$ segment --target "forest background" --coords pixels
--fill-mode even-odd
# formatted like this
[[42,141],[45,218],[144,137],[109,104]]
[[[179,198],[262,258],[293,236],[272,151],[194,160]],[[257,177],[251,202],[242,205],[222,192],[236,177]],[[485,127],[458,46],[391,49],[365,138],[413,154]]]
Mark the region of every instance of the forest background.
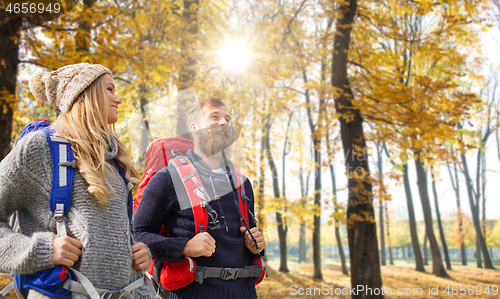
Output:
[[[51,71],[65,65],[82,62],[99,63],[111,69],[122,101],[116,133],[127,146],[141,171],[144,167],[143,157],[149,142],[158,136],[179,136],[187,132],[183,119],[191,102],[218,93],[227,104],[235,124],[242,132],[233,149],[235,162],[255,187],[257,220],[267,239],[266,255],[271,269],[314,279],[310,283],[329,281],[339,272],[343,284],[364,285],[376,288],[386,285],[382,267],[392,265],[457,280],[461,269],[479,268],[477,282],[500,284],[500,235],[500,205],[497,181],[500,173],[500,100],[499,95],[500,3],[492,0],[386,0],[211,1],[197,0],[141,1],[102,0],[64,1],[66,13],[58,15],[28,14],[18,19],[11,14],[15,1],[4,1],[0,14],[0,158],[5,157],[13,147],[24,124],[39,119],[55,120],[59,112],[49,105],[37,102],[29,91],[27,80],[36,70]],[[270,285],[280,283],[271,277]],[[360,298],[381,296],[354,295]]]

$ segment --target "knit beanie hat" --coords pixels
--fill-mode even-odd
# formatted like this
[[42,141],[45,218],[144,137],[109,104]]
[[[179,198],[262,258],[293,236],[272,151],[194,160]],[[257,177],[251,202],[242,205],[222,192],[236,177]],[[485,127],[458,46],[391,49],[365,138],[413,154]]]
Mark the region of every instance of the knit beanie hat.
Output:
[[107,68],[99,64],[79,63],[81,64],[68,65],[54,71],[48,73],[40,72],[35,73],[29,82],[30,90],[37,100],[41,102],[49,102],[55,107],[59,109],[64,113],[70,109],[73,103],[82,92],[94,81],[100,76],[107,73],[113,76],[111,71]]

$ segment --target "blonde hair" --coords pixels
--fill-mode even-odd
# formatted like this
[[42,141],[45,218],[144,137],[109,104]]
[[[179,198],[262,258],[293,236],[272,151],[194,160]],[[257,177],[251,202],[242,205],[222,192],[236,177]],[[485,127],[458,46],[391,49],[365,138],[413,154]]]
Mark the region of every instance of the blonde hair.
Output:
[[[104,74],[92,82],[78,97],[66,113],[61,114],[53,125],[58,135],[65,138],[71,142],[78,170],[89,185],[87,191],[96,197],[99,204],[103,206],[107,206],[110,192],[113,188],[107,179],[107,174],[114,178],[112,165],[106,161],[105,157],[108,146],[111,142],[111,135],[114,131],[114,126],[108,124],[108,112],[109,106],[106,94]],[[137,186],[140,181],[138,172],[129,156],[125,146],[116,138],[118,146],[118,153],[115,159],[123,169],[127,180]]]

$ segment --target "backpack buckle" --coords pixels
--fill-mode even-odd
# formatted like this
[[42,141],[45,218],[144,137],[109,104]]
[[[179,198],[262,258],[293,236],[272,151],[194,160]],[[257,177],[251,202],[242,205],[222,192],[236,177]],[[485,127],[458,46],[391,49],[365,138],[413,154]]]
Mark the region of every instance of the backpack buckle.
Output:
[[67,167],[71,167],[75,169],[77,168],[76,164],[76,160],[74,160],[70,162],[60,162],[59,161],[58,166]]
[[56,208],[54,212],[55,221],[60,222],[63,220],[64,212],[65,207],[64,204],[56,204]]
[[250,201],[250,200],[243,191],[242,195],[243,201],[249,203]]
[[197,272],[196,275],[195,281],[199,283],[200,284],[202,284],[205,276],[205,271],[207,267],[205,266],[201,266],[203,267],[199,267]]
[[177,149],[172,149],[171,152],[173,158],[174,158],[181,155],[180,151]]
[[221,274],[221,279],[224,280],[236,280],[238,277],[239,269],[237,268],[224,268]]

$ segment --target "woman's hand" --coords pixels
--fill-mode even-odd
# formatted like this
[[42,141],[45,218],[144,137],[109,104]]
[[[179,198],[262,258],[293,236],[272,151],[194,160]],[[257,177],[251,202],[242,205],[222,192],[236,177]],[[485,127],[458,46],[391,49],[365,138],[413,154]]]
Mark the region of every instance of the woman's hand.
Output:
[[132,246],[133,258],[133,263],[134,269],[139,270],[141,270],[149,267],[150,263],[149,256],[149,252],[144,243],[137,243]]
[[69,267],[73,266],[75,262],[77,262],[81,254],[82,244],[79,240],[72,238],[68,236],[60,237],[55,236],[53,240],[53,251],[52,256],[54,265],[61,265]]

